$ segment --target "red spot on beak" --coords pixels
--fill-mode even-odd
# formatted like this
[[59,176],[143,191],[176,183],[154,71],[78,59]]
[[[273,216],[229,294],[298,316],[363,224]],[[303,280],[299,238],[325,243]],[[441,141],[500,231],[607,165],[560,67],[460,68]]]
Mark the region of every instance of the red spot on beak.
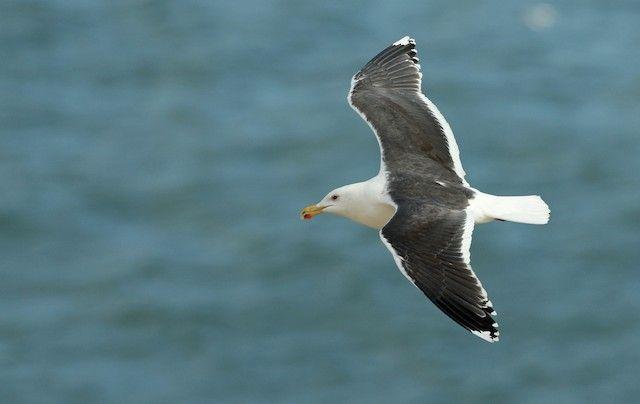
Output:
[[308,220],[309,218],[310,220],[313,216],[312,215],[307,213],[308,214],[304,214],[303,218]]

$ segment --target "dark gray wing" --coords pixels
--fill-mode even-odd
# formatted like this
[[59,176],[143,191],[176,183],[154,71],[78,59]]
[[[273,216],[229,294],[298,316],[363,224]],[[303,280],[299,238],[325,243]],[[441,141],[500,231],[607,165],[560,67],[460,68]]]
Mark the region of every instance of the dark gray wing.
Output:
[[486,292],[470,266],[470,246],[474,223],[473,218],[464,210],[451,210],[444,207],[432,206],[410,202],[402,202],[398,207],[396,214],[380,231],[380,236],[383,242],[391,252],[401,272],[416,286],[442,311],[459,324],[476,335],[490,342],[497,341],[499,336],[498,326],[492,317],[495,313]]
[[[348,99],[350,104],[370,125],[378,138],[381,148],[382,169],[392,171],[405,170],[407,164],[411,164],[414,170],[422,167],[432,173],[438,169],[438,177],[451,181],[466,184],[464,180],[465,173],[460,162],[458,147],[450,127],[435,105],[421,93],[421,74],[413,39],[405,37],[384,50],[371,60],[353,77]],[[411,163],[407,162],[407,155],[411,155]],[[432,162],[424,162],[428,158]]]

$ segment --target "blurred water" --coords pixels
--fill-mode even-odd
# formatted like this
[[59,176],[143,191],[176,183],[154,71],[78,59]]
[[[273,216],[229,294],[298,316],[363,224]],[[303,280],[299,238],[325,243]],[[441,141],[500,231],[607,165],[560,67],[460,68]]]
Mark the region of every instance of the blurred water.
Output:
[[[525,1],[493,2],[374,2],[32,1],[6,0],[0,6],[0,180],[0,398],[2,402],[119,403],[230,402],[636,402],[640,355],[640,250],[640,162],[640,6],[637,2],[561,1],[548,5]],[[501,343],[490,345],[470,335],[437,311],[401,275],[375,232],[338,218],[322,217],[310,223],[299,222],[297,212],[336,186],[368,178],[378,172],[378,146],[366,126],[344,100],[351,75],[376,52],[407,33],[417,38],[426,91],[454,127],[470,183],[487,192],[502,194],[541,193],[553,209],[552,222],[543,228],[498,222],[477,228],[472,249],[474,263],[499,313]]]

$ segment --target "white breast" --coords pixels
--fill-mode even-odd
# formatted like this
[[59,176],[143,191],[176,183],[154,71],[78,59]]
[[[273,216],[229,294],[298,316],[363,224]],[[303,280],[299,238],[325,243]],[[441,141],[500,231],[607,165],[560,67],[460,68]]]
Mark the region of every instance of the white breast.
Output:
[[395,213],[397,207],[390,197],[387,191],[385,175],[381,172],[377,176],[360,184],[357,201],[352,210],[351,208],[346,216],[352,220],[372,228],[381,229],[392,217]]

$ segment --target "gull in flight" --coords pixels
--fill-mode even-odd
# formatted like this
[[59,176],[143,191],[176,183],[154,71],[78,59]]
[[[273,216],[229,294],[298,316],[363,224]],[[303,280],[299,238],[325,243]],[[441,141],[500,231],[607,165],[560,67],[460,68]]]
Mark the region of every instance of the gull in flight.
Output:
[[383,50],[366,64],[352,79],[348,100],[351,106],[370,126],[380,144],[380,172],[369,180],[340,187],[328,193],[321,201],[302,210],[301,217],[308,220],[323,212],[340,215],[367,226],[378,229],[381,240],[391,253],[402,274],[419,289],[444,313],[467,330],[489,342],[499,341],[498,326],[493,317],[496,313],[485,289],[470,266],[470,247],[474,225],[497,220],[533,224],[548,223],[550,211],[546,203],[538,196],[496,196],[478,191],[467,183],[454,136],[450,126],[438,109],[421,91],[421,72],[414,39],[405,37]]

